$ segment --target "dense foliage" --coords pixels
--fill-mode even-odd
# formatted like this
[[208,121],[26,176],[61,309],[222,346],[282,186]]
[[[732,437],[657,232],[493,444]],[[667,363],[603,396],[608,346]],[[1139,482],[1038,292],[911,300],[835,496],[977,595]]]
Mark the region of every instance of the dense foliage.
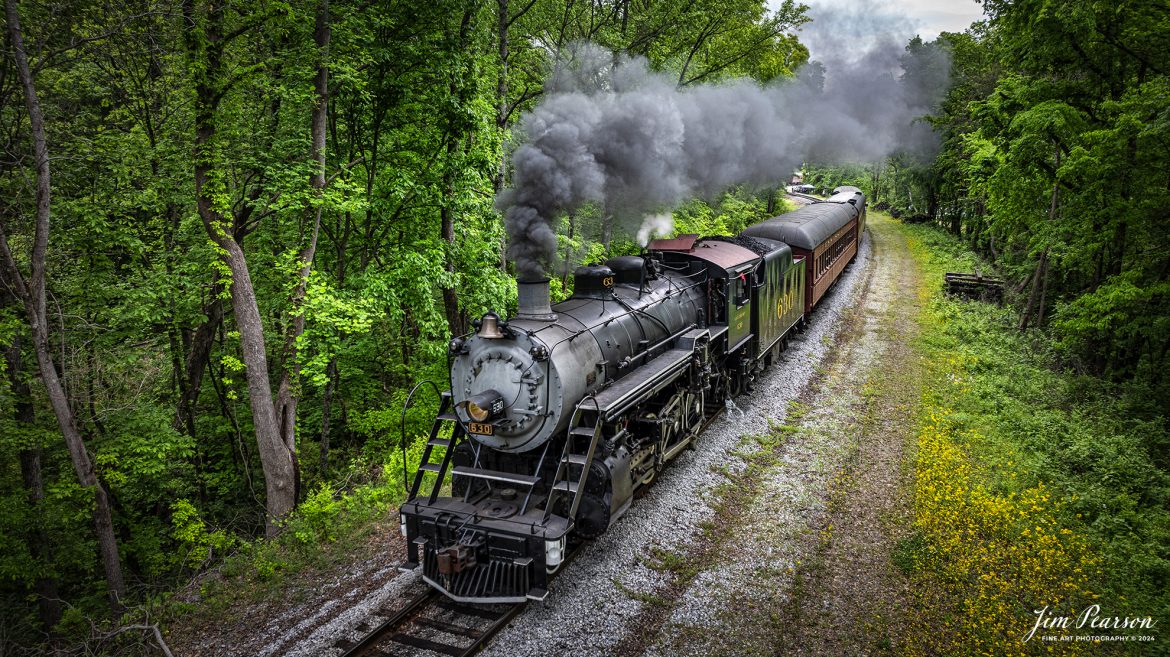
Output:
[[[901,542],[894,560],[911,575],[917,611],[907,654],[958,654],[973,652],[1015,655],[1049,654],[1052,645],[1039,639],[1019,641],[1038,609],[1046,606],[1063,615],[1097,604],[1113,613],[1163,618],[1170,601],[1170,476],[1165,461],[1170,433],[1163,417],[1151,419],[1140,407],[1142,399],[1097,378],[1052,369],[1051,341],[1020,333],[1015,309],[946,298],[937,282],[946,271],[969,270],[981,263],[965,243],[931,226],[905,227],[924,273],[922,295],[930,301],[922,317],[921,346],[930,364],[920,414],[913,483],[914,521],[909,536]],[[1166,654],[1155,630],[1155,641],[1116,646],[1082,643],[1062,645],[1063,654]],[[1077,633],[1057,628],[1040,634]]]
[[950,52],[951,86],[938,114],[930,118],[943,140],[941,151],[930,158],[896,158],[879,166],[820,167],[815,172],[829,184],[848,181],[862,186],[901,216],[939,223],[967,241],[1013,281],[1021,310],[1019,328],[1040,327],[1053,332],[1063,364],[1077,371],[1149,387],[1150,412],[1164,413],[1170,387],[1170,287],[1170,231],[1167,227],[1170,196],[1170,17],[1161,3],[1145,0],[1123,3],[986,0],[988,20],[961,34],[946,34],[929,44],[912,44],[907,58],[933,50]]

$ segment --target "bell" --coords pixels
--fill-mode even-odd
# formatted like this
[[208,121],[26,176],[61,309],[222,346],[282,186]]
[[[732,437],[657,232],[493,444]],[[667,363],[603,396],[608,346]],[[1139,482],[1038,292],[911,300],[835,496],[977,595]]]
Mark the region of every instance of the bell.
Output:
[[499,325],[499,316],[492,311],[490,311],[483,316],[477,335],[482,338],[487,339],[498,339],[506,337],[500,330]]

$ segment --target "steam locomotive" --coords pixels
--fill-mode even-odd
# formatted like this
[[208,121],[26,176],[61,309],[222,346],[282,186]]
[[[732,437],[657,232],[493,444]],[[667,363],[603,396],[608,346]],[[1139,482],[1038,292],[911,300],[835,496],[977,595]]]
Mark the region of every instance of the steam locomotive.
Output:
[[450,340],[450,390],[444,394],[399,521],[409,552],[403,570],[422,568],[423,580],[456,601],[487,603],[545,599],[549,578],[565,560],[569,541],[598,537],[629,508],[636,491],[651,483],[669,461],[693,443],[705,424],[770,365],[856,254],[866,218],[865,196],[856,187],[838,187],[830,198],[757,224],[733,237],[684,236],[653,241],[642,256],[625,256],[576,269],[572,298],[551,306],[548,280],[518,281],[519,312],[507,321],[489,311],[470,333]]

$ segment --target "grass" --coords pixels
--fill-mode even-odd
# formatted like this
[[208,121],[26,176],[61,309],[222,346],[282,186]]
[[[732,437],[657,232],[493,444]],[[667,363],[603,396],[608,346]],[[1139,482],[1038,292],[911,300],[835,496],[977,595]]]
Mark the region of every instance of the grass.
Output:
[[667,599],[652,593],[644,592],[633,589],[627,586],[615,577],[612,581],[617,589],[629,598],[653,607],[669,607],[673,604]]
[[899,570],[908,575],[914,572],[918,564],[923,561],[926,547],[926,540],[923,534],[916,532],[906,537],[899,539],[891,556],[892,561]]
[[658,546],[650,547],[649,556],[643,558],[644,563],[651,569],[660,572],[670,573],[680,579],[690,581],[702,570],[702,564],[697,560],[686,554],[672,551]]
[[1113,644],[1022,642],[1022,637],[1035,623],[1034,610],[1046,606],[1071,616],[1090,604],[1100,604],[1104,615],[1166,617],[1170,601],[1170,484],[1163,460],[1168,443],[1165,419],[1142,412],[1141,393],[1056,370],[1048,337],[1041,333],[1020,334],[1012,309],[946,299],[940,292],[943,271],[972,271],[975,259],[945,234],[928,226],[902,226],[925,273],[921,297],[929,301],[917,347],[928,359],[930,371],[922,405],[913,488],[915,511],[914,534],[898,544],[893,560],[914,579],[920,613],[914,654],[1046,654],[1055,648],[1063,654],[1095,654],[1104,651],[1132,654],[1168,654],[1167,636],[1152,643]]

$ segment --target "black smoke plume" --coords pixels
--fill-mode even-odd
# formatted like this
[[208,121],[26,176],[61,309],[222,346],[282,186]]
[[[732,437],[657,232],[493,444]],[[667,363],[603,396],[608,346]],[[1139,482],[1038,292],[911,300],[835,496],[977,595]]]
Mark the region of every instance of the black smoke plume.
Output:
[[[508,253],[521,279],[542,277],[557,258],[556,222],[563,214],[590,202],[599,203],[629,235],[637,232],[644,219],[661,224],[662,213],[693,197],[713,198],[735,184],[759,187],[781,183],[804,161],[876,162],[921,138],[922,126],[913,120],[927,113],[936,98],[925,98],[897,79],[903,49],[880,49],[835,71],[819,65],[806,66],[796,79],[766,86],[747,80],[680,88],[671,77],[650,70],[645,59],[619,56],[588,43],[576,46],[549,79],[543,101],[519,122],[521,145],[514,150],[512,186],[501,193],[496,206],[504,211],[509,241]],[[943,76],[932,88],[935,97],[945,89],[945,66]]]

